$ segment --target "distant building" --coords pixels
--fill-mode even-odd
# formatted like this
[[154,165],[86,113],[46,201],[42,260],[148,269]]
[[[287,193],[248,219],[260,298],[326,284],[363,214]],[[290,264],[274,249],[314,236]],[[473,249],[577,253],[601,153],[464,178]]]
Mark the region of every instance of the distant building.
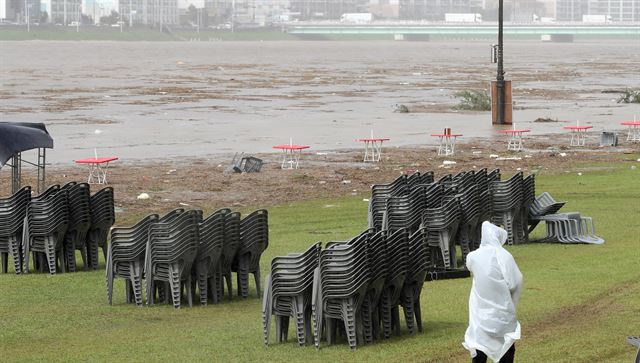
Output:
[[346,13],[353,13],[368,12],[369,0],[290,0],[290,7],[291,15],[301,20],[320,19],[336,20]]
[[15,1],[9,0],[0,0],[0,18],[1,20],[12,21],[16,21],[16,10],[15,5],[16,7]]
[[370,0],[367,6],[366,12],[372,13],[374,15],[374,19],[399,19],[400,0]]
[[[31,23],[40,22],[41,14],[41,5],[40,0],[0,0],[0,19],[25,24],[28,18]],[[26,6],[28,7],[28,12],[26,7]]]
[[410,20],[424,20],[439,21],[444,20],[444,14],[449,13],[471,13],[471,0],[400,0],[400,18]]
[[112,8],[110,4],[101,2],[97,0],[82,0],[81,9],[82,7],[82,14],[90,17],[93,19],[94,23],[98,23],[101,17],[110,15]]
[[139,25],[179,25],[178,0],[119,0],[119,12],[122,18],[132,26]]
[[46,11],[47,15],[47,22],[49,23],[67,25],[74,22],[81,22],[81,10],[82,12],[81,0],[42,0],[42,4],[41,8],[43,12]]
[[583,15],[588,15],[588,0],[556,0],[556,21],[582,21]]
[[609,16],[611,21],[636,22],[640,21],[640,0],[588,0],[588,15],[600,15]]
[[204,0],[204,8],[207,9],[207,12],[210,18],[213,18],[214,23],[223,23],[231,20],[232,0]]
[[511,1],[510,0],[511,10],[510,18],[512,22],[521,23],[529,23],[533,22],[535,16],[540,17],[544,9],[544,6],[536,0],[515,0]]

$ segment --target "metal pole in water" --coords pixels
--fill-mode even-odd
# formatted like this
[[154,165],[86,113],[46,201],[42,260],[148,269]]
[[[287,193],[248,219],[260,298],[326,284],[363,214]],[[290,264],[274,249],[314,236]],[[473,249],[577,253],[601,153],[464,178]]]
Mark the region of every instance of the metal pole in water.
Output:
[[497,68],[496,90],[497,96],[496,104],[497,108],[497,113],[496,118],[497,124],[504,124],[504,90],[505,86],[504,81],[503,56],[503,0],[499,0],[498,29],[498,50],[497,59],[498,63]]

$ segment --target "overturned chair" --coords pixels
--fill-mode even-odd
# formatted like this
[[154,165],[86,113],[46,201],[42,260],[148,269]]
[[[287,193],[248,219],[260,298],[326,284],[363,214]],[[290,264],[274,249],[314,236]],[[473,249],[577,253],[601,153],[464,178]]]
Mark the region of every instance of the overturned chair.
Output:
[[596,235],[595,226],[591,217],[582,217],[579,212],[566,213],[554,214],[540,217],[540,220],[544,221],[546,225],[546,236],[540,242],[580,243],[595,244],[602,244],[606,241],[600,237]]

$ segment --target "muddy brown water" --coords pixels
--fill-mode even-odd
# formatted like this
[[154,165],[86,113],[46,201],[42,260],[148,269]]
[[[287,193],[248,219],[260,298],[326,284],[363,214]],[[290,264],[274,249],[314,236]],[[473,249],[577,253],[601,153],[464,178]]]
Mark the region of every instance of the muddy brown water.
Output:
[[[312,152],[359,147],[354,139],[373,135],[391,138],[390,146],[435,144],[436,140],[428,135],[449,127],[469,138],[497,138],[488,112],[457,112],[451,109],[457,102],[452,94],[463,89],[486,89],[495,74],[495,64],[490,63],[490,48],[487,42],[293,42],[78,42],[31,41],[27,42],[0,42],[0,121],[45,122],[55,141],[55,149],[47,154],[52,163],[68,163],[72,160],[92,156],[96,147],[99,156],[116,155],[125,160],[151,160],[226,154],[241,151],[252,153],[272,151],[272,145],[290,142],[312,145]],[[593,133],[621,128],[619,122],[640,117],[640,105],[616,104],[617,95],[601,91],[640,86],[640,41],[587,41],[568,44],[520,41],[505,43],[507,77],[513,81],[516,127],[532,129],[532,135],[562,133],[562,126],[577,122],[594,126]],[[412,112],[405,114],[393,112],[396,104],[405,104]],[[533,123],[537,117],[548,117],[567,122]]]

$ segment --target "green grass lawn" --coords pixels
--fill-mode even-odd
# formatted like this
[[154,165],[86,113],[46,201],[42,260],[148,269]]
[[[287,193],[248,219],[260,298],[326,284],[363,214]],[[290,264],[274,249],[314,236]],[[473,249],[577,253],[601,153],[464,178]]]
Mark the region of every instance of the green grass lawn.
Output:
[[[250,299],[176,310],[166,305],[140,308],[124,303],[124,282],[117,281],[114,306],[107,306],[104,271],[51,276],[39,274],[20,276],[10,274],[0,275],[0,347],[1,361],[237,361],[290,362],[317,361],[468,362],[468,354],[461,345],[467,322],[467,302],[471,279],[430,282],[425,284],[422,297],[422,309],[426,332],[411,336],[407,334],[350,351],[346,343],[322,347],[319,351],[312,347],[298,347],[292,334],[288,343],[273,343],[268,348],[262,344],[261,301],[253,295]],[[640,334],[640,211],[639,170],[632,170],[628,161],[597,168],[583,167],[561,175],[537,177],[537,192],[549,191],[555,198],[568,201],[563,211],[579,211],[594,218],[598,233],[607,240],[603,246],[581,245],[537,244],[509,247],[524,274],[525,288],[518,311],[524,337],[517,345],[517,360],[521,362],[632,362],[635,351],[624,343],[626,335]],[[265,276],[271,257],[305,249],[313,242],[345,239],[361,231],[366,225],[367,204],[360,197],[304,202],[270,208],[271,245],[264,255],[262,269]]]

